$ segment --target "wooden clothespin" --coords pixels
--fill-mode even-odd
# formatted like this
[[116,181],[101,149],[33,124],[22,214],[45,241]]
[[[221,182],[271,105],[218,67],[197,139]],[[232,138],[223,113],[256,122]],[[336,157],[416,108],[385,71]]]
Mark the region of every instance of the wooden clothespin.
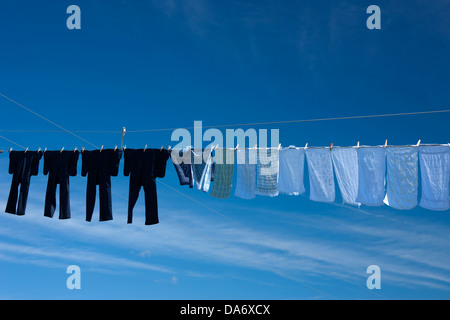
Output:
[[421,140],[418,140],[417,145],[416,143],[416,147],[420,147],[419,146],[421,142]]
[[117,145],[115,145],[115,147],[114,151],[118,150],[117,149]]
[[168,150],[172,149],[171,148],[170,144],[168,147]]
[[39,153],[41,149],[39,146],[37,153],[38,152]]
[[29,148],[27,147],[25,151],[25,154],[27,152]]
[[306,150],[308,146],[308,143],[306,143],[304,149]]
[[10,148],[9,153],[11,153],[13,149],[14,148]]
[[332,148],[333,147],[333,143],[330,143],[330,152]]
[[64,149],[64,147],[63,147],[60,152],[62,153]]
[[85,150],[85,147],[82,147],[82,154]]
[[74,154],[77,150],[77,147],[74,148]]
[[104,146],[102,145],[100,149],[100,152],[102,152]]
[[46,147],[44,150],[44,154],[47,150],[47,149]]
[[278,147],[278,150],[282,149],[281,148],[281,142]]
[[388,140],[386,139],[385,141],[384,148],[388,147],[387,146],[387,144]]
[[235,151],[237,151],[239,147],[239,145],[238,143],[235,149]]
[[[148,145],[146,144],[143,151],[145,152],[147,148]],[[162,147],[161,145],[161,149],[162,151]]]
[[358,140],[356,148],[359,148],[360,146],[360,142]]

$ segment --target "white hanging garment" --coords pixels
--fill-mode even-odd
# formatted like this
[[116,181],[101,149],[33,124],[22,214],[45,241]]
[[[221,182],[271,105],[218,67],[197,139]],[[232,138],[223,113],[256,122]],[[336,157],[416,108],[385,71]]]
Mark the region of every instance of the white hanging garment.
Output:
[[308,166],[310,186],[310,199],[314,201],[325,202],[333,202],[335,199],[335,188],[332,162],[330,149],[325,148],[323,149],[306,149],[306,155]]

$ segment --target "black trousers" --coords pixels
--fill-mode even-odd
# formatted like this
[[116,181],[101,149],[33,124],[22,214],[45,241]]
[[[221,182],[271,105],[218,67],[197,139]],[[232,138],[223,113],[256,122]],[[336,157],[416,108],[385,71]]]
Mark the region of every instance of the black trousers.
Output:
[[111,180],[109,176],[102,179],[101,183],[96,183],[94,179],[88,179],[86,195],[86,221],[91,221],[92,219],[96,198],[97,185],[99,186],[99,199],[100,203],[99,216],[100,214],[99,221],[106,221],[113,220],[112,209],[111,184]]
[[39,163],[42,156],[42,152],[38,152],[30,151],[26,152],[20,151],[11,151],[9,156],[10,160],[9,167],[9,173],[13,175],[11,185],[10,191],[5,212],[8,213],[20,215],[24,215],[26,210],[27,203],[30,184],[31,176],[36,176],[38,173]]
[[48,217],[53,218],[56,207],[56,191],[58,184],[60,187],[59,194],[60,198],[59,205],[59,219],[70,219],[71,217],[70,203],[69,176],[60,178],[56,175],[50,175],[48,181],[46,195],[44,211],[44,216]]
[[[12,180],[11,187],[10,191],[5,212],[8,213],[20,215],[24,215],[26,208],[28,196],[30,183],[30,175],[24,175],[14,174]],[[20,186],[20,193],[19,190],[19,184]]]

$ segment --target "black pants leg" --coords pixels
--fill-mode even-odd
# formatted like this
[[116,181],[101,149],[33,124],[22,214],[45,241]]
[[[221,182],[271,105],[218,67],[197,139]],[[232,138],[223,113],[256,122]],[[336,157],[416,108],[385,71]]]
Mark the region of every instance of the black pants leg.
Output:
[[133,214],[133,210],[139,196],[140,188],[141,190],[141,185],[140,180],[138,176],[132,174],[130,177],[129,194],[128,216],[127,224],[131,224],[132,222]]
[[96,195],[96,184],[94,183],[88,179],[87,185],[86,198],[86,221],[90,222],[91,221],[95,205]]
[[18,197],[18,191],[20,183],[20,179],[18,174],[14,174],[12,178],[11,186],[9,195],[5,212],[7,213],[16,214],[16,210]]
[[60,184],[60,208],[59,219],[70,219],[71,217],[70,202],[70,190],[69,179],[67,176],[67,179],[63,179]]
[[149,177],[144,183],[145,199],[145,225],[151,225],[159,223],[158,212],[157,195],[156,190],[156,184],[155,179]]
[[30,182],[30,176],[26,176],[24,177],[23,177],[21,182],[19,196],[17,210],[17,215],[25,215],[26,208],[29,190]]
[[113,220],[112,211],[111,185],[110,179],[106,180],[108,181],[105,181],[99,185],[100,210],[100,221],[106,221]]
[[48,179],[48,183],[47,185],[45,202],[44,209],[44,216],[52,218],[54,214],[54,212],[56,208],[56,188],[57,186],[55,177],[52,174]]

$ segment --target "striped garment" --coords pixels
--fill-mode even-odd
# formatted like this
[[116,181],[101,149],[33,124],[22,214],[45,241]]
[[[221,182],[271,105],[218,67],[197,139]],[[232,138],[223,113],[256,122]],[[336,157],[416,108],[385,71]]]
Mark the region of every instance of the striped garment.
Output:
[[257,179],[256,194],[264,196],[272,196],[270,197],[278,196],[279,192],[278,186],[279,170],[279,149],[269,149],[259,149],[258,155],[257,172]]
[[256,190],[256,175],[257,151],[256,149],[244,150],[238,149],[237,154],[237,172],[236,181],[235,196],[244,199],[249,200],[255,198]]

